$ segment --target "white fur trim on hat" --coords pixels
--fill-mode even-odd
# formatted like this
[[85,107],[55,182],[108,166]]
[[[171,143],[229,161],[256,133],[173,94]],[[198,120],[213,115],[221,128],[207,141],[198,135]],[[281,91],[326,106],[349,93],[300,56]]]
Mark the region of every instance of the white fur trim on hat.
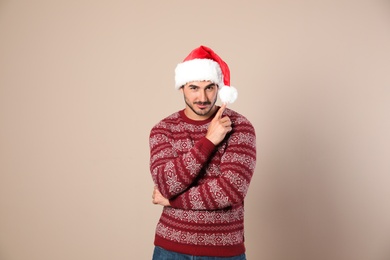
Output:
[[176,66],[175,73],[175,88],[178,89],[187,83],[195,81],[210,81],[220,86],[220,87],[224,85],[223,82],[223,77],[221,69],[218,63],[212,60],[208,59],[195,59],[191,60],[185,61]]

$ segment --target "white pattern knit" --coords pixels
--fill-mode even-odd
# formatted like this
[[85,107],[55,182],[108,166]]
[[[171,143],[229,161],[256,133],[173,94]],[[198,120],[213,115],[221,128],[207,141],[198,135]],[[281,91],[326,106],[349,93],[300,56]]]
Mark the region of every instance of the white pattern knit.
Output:
[[170,200],[171,207],[164,207],[162,214],[156,228],[155,245],[175,252],[194,255],[221,256],[232,256],[239,255],[245,252],[244,239],[244,200],[256,165],[256,142],[255,131],[252,125],[245,117],[230,109],[225,109],[224,114],[231,119],[233,129],[217,147],[205,137],[209,124],[213,117],[202,121],[195,121],[186,117],[183,110],[177,112],[162,120],[151,129],[149,142],[150,146],[150,168],[153,180],[162,195]]

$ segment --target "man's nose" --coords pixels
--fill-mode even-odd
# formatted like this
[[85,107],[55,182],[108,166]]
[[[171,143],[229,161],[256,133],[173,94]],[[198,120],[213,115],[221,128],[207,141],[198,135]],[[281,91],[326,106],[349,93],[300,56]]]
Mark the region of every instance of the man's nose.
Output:
[[206,102],[207,101],[207,97],[206,92],[202,90],[201,92],[200,90],[199,98],[201,102]]

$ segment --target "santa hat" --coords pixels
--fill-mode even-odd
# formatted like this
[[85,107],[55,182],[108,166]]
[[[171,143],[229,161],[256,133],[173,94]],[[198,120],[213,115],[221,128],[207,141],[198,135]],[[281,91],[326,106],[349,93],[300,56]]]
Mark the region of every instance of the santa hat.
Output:
[[211,49],[204,46],[200,46],[192,51],[184,60],[184,61],[176,66],[175,73],[175,88],[178,89],[189,82],[196,81],[210,81],[218,85],[219,89],[219,97],[222,103],[233,103],[237,98],[238,94],[236,88],[230,86],[230,71],[228,65]]

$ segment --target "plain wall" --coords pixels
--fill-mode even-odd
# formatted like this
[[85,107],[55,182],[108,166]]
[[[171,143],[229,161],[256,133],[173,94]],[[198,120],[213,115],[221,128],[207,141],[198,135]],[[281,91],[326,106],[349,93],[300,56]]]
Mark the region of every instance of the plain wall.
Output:
[[202,44],[211,47],[229,64],[231,71],[231,84],[239,90],[238,100],[229,107],[251,119],[257,131],[258,160],[256,170],[246,200],[246,237],[248,260],[322,259],[343,260],[385,260],[390,258],[389,160],[390,156],[390,27],[389,3],[384,1],[97,1],[1,0],[0,5],[0,260],[64,260],[151,259],[155,226],[162,208],[151,203],[153,184],[150,176],[148,137],[151,127],[159,120],[184,107],[183,97],[174,88],[174,67],[194,48]]

